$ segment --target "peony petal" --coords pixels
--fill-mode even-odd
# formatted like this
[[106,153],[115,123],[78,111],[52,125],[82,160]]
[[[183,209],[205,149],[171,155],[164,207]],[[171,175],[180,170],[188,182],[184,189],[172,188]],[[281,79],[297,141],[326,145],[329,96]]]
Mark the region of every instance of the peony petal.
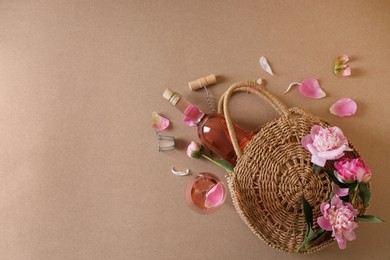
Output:
[[326,159],[317,155],[313,154],[311,158],[311,162],[319,166],[323,167],[325,165],[326,161]]
[[351,116],[355,114],[357,110],[357,105],[355,101],[349,98],[341,98],[332,105],[329,110],[331,114],[341,117]]
[[347,55],[341,55],[343,56],[338,57],[335,63],[336,66],[339,66],[348,62],[349,60],[349,56]]
[[347,65],[343,65],[339,67],[336,70],[336,75],[338,76],[347,77],[351,76],[351,70],[349,66]]
[[342,207],[343,203],[343,202],[338,196],[334,196],[331,200],[331,206],[336,206],[334,207],[338,208]]
[[341,188],[336,184],[333,182],[332,183],[332,188],[333,194],[338,196],[341,197],[347,196],[349,191],[349,188]]
[[342,238],[338,239],[336,239],[340,249],[345,249],[346,247],[346,240]]
[[343,231],[343,236],[349,241],[351,241],[356,239],[356,236],[354,232],[352,231]]
[[269,65],[267,60],[266,57],[262,56],[261,58],[260,56],[259,62],[263,69],[268,73],[272,75],[273,75],[272,69],[271,69],[270,65]]
[[217,184],[207,192],[206,196],[205,205],[206,208],[212,208],[221,205],[224,199],[225,191],[224,187],[222,183],[219,183]]
[[318,154],[318,150],[311,144],[313,143],[308,143],[306,147],[311,154]]
[[322,152],[318,152],[318,155],[328,160],[333,160],[341,158],[343,155],[344,157],[344,151],[346,151],[348,147],[345,145],[341,145],[341,146],[333,150],[324,151]]
[[310,133],[310,134],[312,137],[313,138],[316,136],[314,135],[318,135],[320,131],[320,130],[325,129],[318,125],[313,125],[315,126],[312,126]]
[[170,123],[169,119],[166,118],[161,116],[156,112],[152,112],[153,124],[153,128],[158,131],[160,131],[164,130],[168,127]]
[[326,94],[321,88],[317,80],[313,78],[311,78],[303,80],[299,86],[299,90],[302,95],[310,98],[314,98],[317,99],[322,98],[326,96]]
[[323,216],[317,218],[317,222],[318,224],[323,230],[330,231],[332,230],[332,226],[329,221],[324,218],[325,217],[321,217]]
[[290,83],[290,84],[287,89],[283,94],[285,94],[289,92],[293,86],[298,86],[302,83],[298,82],[294,82]]
[[312,135],[306,135],[306,136],[302,138],[301,143],[301,144],[304,148],[308,149],[307,145],[310,144],[314,143],[313,142],[313,140],[311,136]]
[[342,180],[342,178],[338,172],[339,171],[334,171],[334,174],[337,179],[338,180],[342,183],[344,183],[346,182]]
[[339,127],[335,126],[327,128],[333,133],[336,133],[340,139],[345,139],[345,137],[342,131]]

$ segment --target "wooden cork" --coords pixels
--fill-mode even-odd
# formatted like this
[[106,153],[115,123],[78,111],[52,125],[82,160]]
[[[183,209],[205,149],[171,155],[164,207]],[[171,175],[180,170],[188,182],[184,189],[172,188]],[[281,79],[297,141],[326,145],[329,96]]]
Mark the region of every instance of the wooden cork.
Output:
[[189,86],[192,91],[194,91],[200,88],[202,88],[216,83],[216,76],[213,74],[210,75],[190,82],[189,81]]

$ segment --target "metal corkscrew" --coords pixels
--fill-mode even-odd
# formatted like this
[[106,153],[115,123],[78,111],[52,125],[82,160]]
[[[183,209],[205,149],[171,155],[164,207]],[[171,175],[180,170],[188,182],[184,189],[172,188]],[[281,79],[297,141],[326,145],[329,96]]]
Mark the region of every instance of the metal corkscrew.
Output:
[[216,83],[216,76],[213,74],[210,75],[190,82],[189,81],[189,86],[192,91],[202,88],[204,88],[206,93],[206,98],[210,111],[213,113],[217,112],[217,104],[215,99],[213,95],[207,90],[207,86],[211,85]]

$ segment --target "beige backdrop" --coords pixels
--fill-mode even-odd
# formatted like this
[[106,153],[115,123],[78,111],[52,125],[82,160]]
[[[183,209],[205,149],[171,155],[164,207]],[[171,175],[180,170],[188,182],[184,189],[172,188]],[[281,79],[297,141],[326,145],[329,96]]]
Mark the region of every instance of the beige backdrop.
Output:
[[[208,216],[196,214],[187,207],[184,200],[184,188],[189,178],[172,176],[170,167],[190,168],[192,172],[210,171],[223,178],[225,172],[205,161],[187,158],[185,149],[189,142],[197,138],[195,129],[184,126],[181,122],[182,116],[161,97],[166,86],[179,91],[188,99],[207,110],[204,92],[189,92],[187,81],[213,73],[217,74],[219,83],[208,90],[218,97],[234,82],[262,77],[267,81],[267,88],[280,97],[290,106],[301,106],[342,128],[348,137],[358,148],[373,171],[371,205],[368,212],[390,221],[389,198],[389,176],[390,70],[390,1],[74,1],[13,1],[1,0],[0,8],[0,259],[310,259],[389,259],[389,225],[361,223],[356,231],[358,239],[348,243],[346,251],[339,250],[336,244],[312,256],[286,254],[268,247],[253,235],[235,212],[229,197],[221,210]],[[271,107],[249,95],[243,95],[233,99],[234,119],[242,125],[252,129],[276,117]],[[177,150],[157,153],[155,136],[151,126],[151,111],[157,111],[172,120],[172,127],[163,133],[178,138]],[[303,80],[308,77],[316,77],[328,96],[320,100],[312,100],[301,96],[296,88],[286,96],[281,95],[290,82]],[[358,102],[358,113],[350,118],[337,118],[328,112],[328,107],[340,97],[351,97]],[[347,79],[337,78],[332,73],[333,61],[341,54],[350,54],[353,77]],[[258,58],[263,55],[268,57],[276,76],[267,75],[259,66]]]

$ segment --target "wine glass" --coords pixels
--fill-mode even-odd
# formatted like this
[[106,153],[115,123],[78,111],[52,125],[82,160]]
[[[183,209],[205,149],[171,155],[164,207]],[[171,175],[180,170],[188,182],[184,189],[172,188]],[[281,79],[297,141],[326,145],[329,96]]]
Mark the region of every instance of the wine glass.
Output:
[[211,173],[203,172],[204,173],[199,173],[190,180],[187,185],[185,190],[187,203],[191,209],[192,209],[196,212],[203,214],[208,214],[214,212],[220,208],[224,202],[226,198],[226,190],[225,186],[218,177]]

